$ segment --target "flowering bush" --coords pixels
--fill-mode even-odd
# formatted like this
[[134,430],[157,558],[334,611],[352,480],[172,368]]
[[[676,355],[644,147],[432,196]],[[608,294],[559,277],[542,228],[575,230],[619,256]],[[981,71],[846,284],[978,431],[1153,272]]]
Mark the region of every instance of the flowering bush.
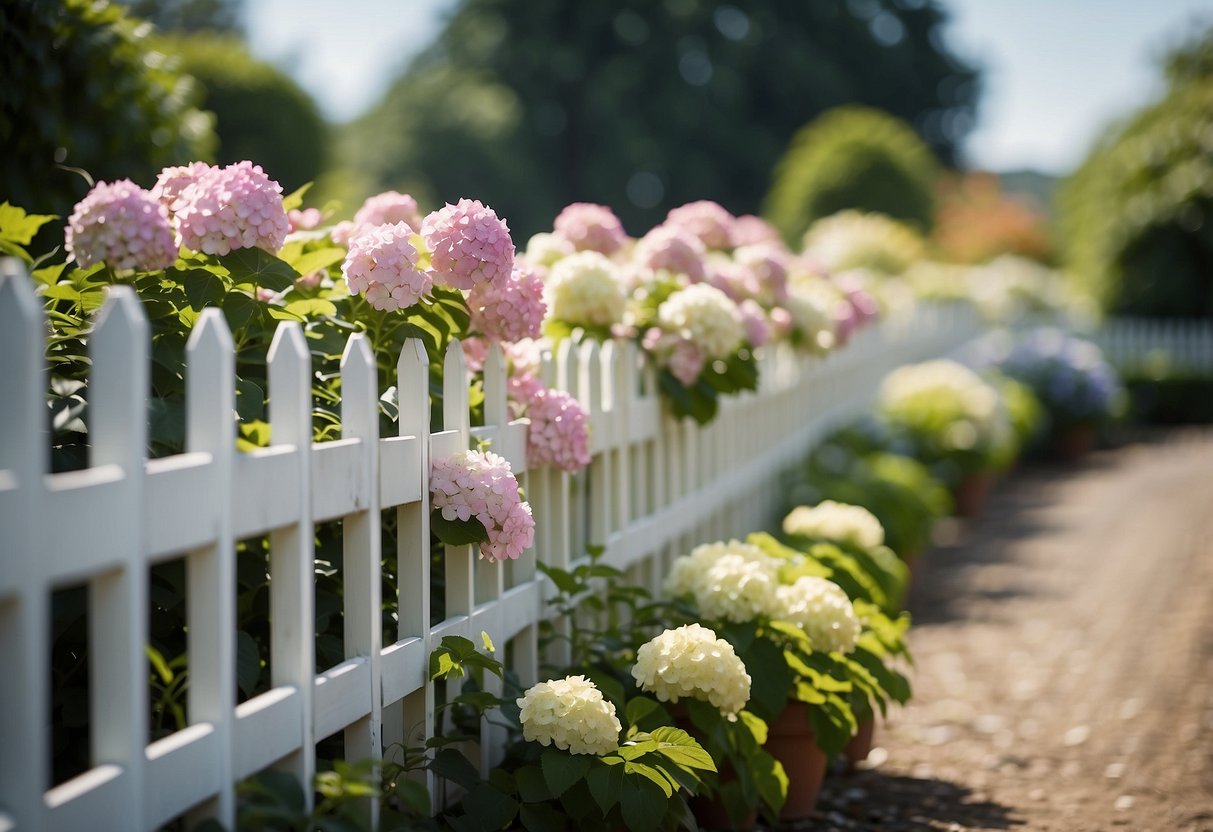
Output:
[[745,706],[749,698],[751,679],[730,643],[716,637],[713,631],[694,623],[665,631],[639,647],[632,673],[641,689],[654,693],[659,700],[677,703],[682,696],[711,702],[729,721],[736,721],[738,712]]
[[520,711],[520,719],[525,739],[566,750],[573,754],[605,755],[617,749],[622,726],[616,716],[614,705],[604,699],[597,687],[583,676],[569,676],[563,679],[541,682],[530,688],[517,701]]
[[[227,254],[232,250],[257,247],[273,254],[281,249],[289,229],[289,224],[283,204],[281,187],[267,176],[260,166],[246,161],[220,168],[212,168],[193,176],[196,167],[190,166],[191,180],[182,188],[169,206],[176,224],[179,243],[187,249],[208,254]],[[169,192],[174,188],[165,184]]]
[[665,225],[683,229],[699,239],[707,250],[726,250],[734,247],[734,232],[735,218],[724,208],[713,201],[702,200],[683,205],[670,210],[665,221]]
[[[432,461],[430,488],[433,509],[432,524],[443,528],[439,533],[448,544],[480,542],[480,555],[490,561],[515,559],[533,543],[534,523],[529,504],[521,500],[518,484],[507,460],[491,452],[465,451]],[[463,523],[468,539],[460,537],[456,528],[452,528],[455,521]]]
[[646,269],[654,271],[661,270],[684,276],[693,282],[702,281],[705,277],[704,260],[706,249],[698,237],[683,228],[668,225],[654,227],[638,241],[634,253],[635,262]]
[[769,556],[759,548],[736,540],[701,545],[675,560],[665,581],[664,590],[672,596],[689,596],[705,618],[739,622],[749,621],[769,615],[776,610],[775,592],[779,582],[779,561]]
[[825,500],[815,506],[799,506],[786,516],[783,522],[784,533],[834,540],[863,548],[877,547],[884,543],[884,530],[879,521],[871,512],[860,506],[839,503],[832,500]]
[[609,207],[590,203],[574,203],[565,207],[554,220],[555,234],[572,244],[574,251],[594,251],[607,255],[613,254],[621,248],[628,238],[619,219]]
[[843,271],[855,268],[863,268],[885,275],[899,275],[923,255],[923,242],[920,236],[908,226],[881,214],[847,210],[816,221],[805,234],[804,242],[807,254],[831,271]]
[[472,326],[487,337],[498,341],[513,342],[529,338],[537,338],[541,335],[543,319],[547,310],[542,279],[536,271],[528,267],[516,267],[510,277],[503,281],[481,283],[471,290],[467,298]]
[[115,270],[148,270],[166,268],[176,260],[177,248],[168,212],[154,195],[140,188],[129,180],[120,180],[111,184],[98,183],[75,208],[69,219],[65,234],[65,250],[80,266],[86,268],[96,263],[105,263]]
[[461,199],[454,205],[449,204],[425,217],[419,230],[429,250],[436,282],[458,289],[469,290],[482,283],[500,283],[508,280],[513,270],[515,249],[506,224],[494,211],[476,200]]
[[561,258],[550,269],[545,282],[545,296],[551,320],[558,322],[568,328],[582,327],[608,334],[611,327],[622,322],[627,301],[617,268],[606,256],[594,251],[583,251]]
[[412,230],[405,222],[366,227],[349,241],[349,250],[342,265],[342,272],[351,293],[364,295],[373,309],[393,311],[410,307],[431,292],[433,284],[432,274],[418,267],[418,252],[411,242]]
[[568,392],[542,387],[527,393],[522,413],[531,420],[527,430],[527,456],[529,464],[535,466],[550,465],[565,471],[574,472],[588,465],[591,459],[589,448],[588,414],[578,400]]

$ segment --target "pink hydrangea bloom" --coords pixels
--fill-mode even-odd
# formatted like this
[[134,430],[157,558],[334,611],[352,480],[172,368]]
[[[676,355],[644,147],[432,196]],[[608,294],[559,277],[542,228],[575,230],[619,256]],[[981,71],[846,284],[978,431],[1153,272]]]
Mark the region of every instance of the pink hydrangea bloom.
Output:
[[461,520],[478,519],[488,532],[488,542],[480,544],[480,555],[491,562],[516,558],[533,543],[534,523],[529,504],[521,500],[518,483],[507,460],[491,452],[466,451],[434,460],[431,467],[430,488],[433,508],[447,520]]
[[693,342],[676,334],[663,332],[658,326],[648,329],[642,341],[642,348],[652,355],[660,366],[667,368],[682,385],[690,387],[697,381],[706,363],[705,353]]
[[619,250],[626,242],[627,236],[621,222],[609,207],[591,203],[574,203],[565,207],[556,218],[554,222],[554,229],[557,235],[570,242],[577,251],[591,250],[610,255]]
[[753,347],[761,347],[770,341],[772,334],[772,326],[763,308],[754,299],[745,299],[739,304],[739,308],[747,342]]
[[588,415],[578,400],[565,391],[544,388],[535,392],[526,403],[525,414],[530,420],[527,436],[528,464],[532,466],[550,465],[565,471],[575,472],[589,464]]
[[733,227],[733,241],[736,246],[770,243],[781,248],[786,248],[781,236],[777,229],[767,221],[755,215],[743,215],[736,218]]
[[526,403],[541,391],[547,389],[545,384],[534,373],[524,370],[517,370],[507,379],[507,396],[510,401],[516,404],[515,415],[519,416],[524,412]]
[[186,187],[214,169],[211,165],[200,161],[196,161],[184,166],[172,166],[164,168],[158,176],[157,180],[151,191],[152,195],[170,209],[174,210],[173,204],[180,196]]
[[489,352],[489,343],[487,339],[474,336],[470,336],[460,340],[461,348],[464,355],[466,369],[471,373],[480,372],[483,368]]
[[769,307],[782,304],[787,300],[790,258],[782,249],[768,244],[758,244],[739,247],[734,251],[734,260],[745,274],[746,294]]
[[334,243],[341,246],[348,246],[349,240],[354,234],[357,228],[354,222],[348,220],[344,220],[335,224],[330,235]]
[[407,224],[415,231],[419,230],[423,220],[416,199],[410,195],[391,190],[368,198],[356,213],[353,221],[357,226],[370,225],[393,224],[403,222]]
[[864,286],[861,278],[853,273],[844,273],[836,276],[834,283],[841,289],[854,311],[859,325],[864,325],[880,318],[880,309],[878,301]]
[[670,210],[664,224],[684,229],[698,238],[708,250],[729,249],[735,245],[733,230],[735,219],[729,212],[717,203],[706,199],[685,204]]
[[468,303],[473,327],[494,340],[510,342],[540,336],[542,323],[547,310],[544,298],[544,284],[538,273],[530,268],[515,268],[510,278],[503,282],[488,282],[479,284],[469,292]]
[[392,311],[411,306],[432,290],[432,278],[429,273],[417,268],[418,253],[410,240],[413,231],[404,223],[371,227],[350,239],[348,252],[341,269],[351,293],[364,295],[369,303],[376,309]]
[[783,307],[777,307],[771,310],[769,316],[771,324],[772,334],[775,337],[786,337],[791,334],[794,328],[794,321],[789,311]]
[[74,208],[65,230],[65,249],[83,268],[102,261],[117,270],[152,270],[166,268],[176,260],[178,252],[166,207],[149,192],[140,188],[129,180],[120,180],[110,184],[98,182]]
[[698,282],[705,280],[704,246],[700,239],[683,228],[668,225],[654,227],[638,242],[635,251],[635,259],[643,267],[654,270],[663,269],[679,274],[685,274],[691,281]]
[[173,204],[180,242],[189,249],[209,254],[226,254],[235,249],[257,247],[273,253],[281,249],[290,225],[284,209],[280,184],[267,177],[260,166],[243,161],[223,168],[212,168],[184,188]]
[[506,224],[492,209],[475,200],[462,199],[455,205],[449,204],[425,217],[419,230],[431,252],[432,267],[436,281],[453,288],[467,290],[485,282],[502,283],[508,280],[513,269],[515,249]]
[[313,207],[302,210],[296,209],[288,211],[288,219],[290,231],[309,230],[317,228],[323,220],[323,213],[318,209]]

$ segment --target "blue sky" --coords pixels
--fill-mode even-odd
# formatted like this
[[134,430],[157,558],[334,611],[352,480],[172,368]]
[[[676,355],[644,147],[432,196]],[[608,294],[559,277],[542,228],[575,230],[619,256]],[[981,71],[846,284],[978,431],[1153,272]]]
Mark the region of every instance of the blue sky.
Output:
[[[1213,4],[1205,0],[943,0],[953,15],[949,36],[954,50],[985,67],[985,85],[977,127],[965,147],[970,166],[1001,171],[1028,167],[1061,175],[1076,166],[1105,123],[1138,107],[1159,91],[1157,57],[1202,21],[1213,22]],[[318,101],[329,118],[346,121],[369,108],[408,61],[437,34],[454,0],[312,0],[256,0],[247,8],[252,51],[290,72]]]

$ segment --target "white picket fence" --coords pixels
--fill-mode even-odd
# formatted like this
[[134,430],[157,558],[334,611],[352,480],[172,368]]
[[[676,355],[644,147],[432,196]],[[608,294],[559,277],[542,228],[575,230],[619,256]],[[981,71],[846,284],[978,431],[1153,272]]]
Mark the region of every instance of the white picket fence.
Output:
[[[311,778],[317,740],[342,731],[349,760],[375,758],[407,737],[414,744],[434,731],[434,685],[427,680],[427,655],[444,635],[488,632],[525,683],[538,674],[537,625],[545,618],[546,579],[536,575],[535,560],[568,566],[595,544],[606,546],[605,560],[654,587],[672,558],[698,543],[770,527],[784,503],[779,474],[796,464],[828,426],[865,408],[884,374],[900,364],[946,354],[978,333],[981,324],[966,307],[920,307],[912,317],[863,330],[845,349],[821,360],[778,351],[763,357],[760,390],[724,402],[718,419],[704,429],[665,415],[632,344],[563,345],[545,367],[550,383],[575,393],[590,410],[593,462],[579,475],[525,468],[525,422],[508,420],[502,357],[494,351],[486,369],[485,427],[469,430],[464,362],[457,345],[446,356],[443,431],[430,434],[427,359],[418,341],[407,344],[398,362],[399,436],[378,436],[376,364],[363,336],[351,336],[342,361],[342,439],[318,444],[311,442],[310,357],[298,324],[281,323],[268,355],[272,446],[243,454],[234,445],[233,341],[219,310],[204,311],[188,343],[186,452],[147,460],[148,328],[137,298],[126,288],[113,288],[90,338],[89,468],[55,475],[47,473],[45,327],[39,301],[21,270],[6,260],[0,293],[0,666],[0,830],[155,829],[183,813],[234,825],[236,782],[271,765]],[[446,551],[445,621],[430,626],[429,459],[469,447],[473,437],[487,440],[522,474],[537,524],[534,549],[502,566],[476,560],[470,546]],[[50,782],[50,601],[53,591],[83,584],[89,588],[91,770],[60,785]],[[189,727],[148,744],[148,568],[170,558],[185,558],[188,579]],[[272,690],[241,704],[235,702],[235,541],[259,536],[270,537]],[[314,524],[336,519],[343,528],[345,661],[332,668],[314,667]],[[382,644],[380,560],[397,561],[400,620],[394,643]],[[397,552],[381,552],[379,523],[382,509],[396,509],[399,527]],[[501,745],[495,729],[484,729],[480,765],[489,767]]]
[[1123,373],[1145,374],[1149,375],[1167,373],[1213,376],[1213,320],[1166,319],[1131,317],[1116,317],[1106,320],[1090,337],[1101,348],[1109,362]]

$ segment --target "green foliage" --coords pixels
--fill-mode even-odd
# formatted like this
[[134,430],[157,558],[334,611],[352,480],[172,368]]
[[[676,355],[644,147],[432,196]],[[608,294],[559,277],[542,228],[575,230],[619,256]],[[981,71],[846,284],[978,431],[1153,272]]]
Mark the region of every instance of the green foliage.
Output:
[[151,21],[159,30],[185,32],[220,32],[236,35],[242,30],[241,14],[242,0],[121,0],[134,16]]
[[215,114],[218,145],[215,154],[218,163],[228,164],[248,159],[259,164],[289,192],[314,179],[324,170],[328,160],[329,130],[316,105],[309,95],[284,73],[252,56],[238,39],[213,34],[193,34],[156,38],[158,48],[178,61],[181,71],[196,79],[202,90],[201,107]]
[[[879,108],[916,124],[942,159],[951,160],[969,127],[977,93],[976,72],[939,47],[935,32],[947,19],[939,5],[876,0],[861,11],[838,0],[804,3],[761,0],[744,4],[715,1],[655,4],[649,0],[571,4],[555,0],[466,0],[455,9],[443,34],[394,84],[378,107],[347,129],[341,155],[371,192],[397,187],[448,201],[473,192],[506,216],[520,239],[547,228],[561,206],[580,199],[611,205],[632,231],[655,226],[672,206],[710,196],[736,213],[757,212],[775,163],[797,129],[826,110],[852,101]],[[900,36],[886,46],[872,33],[875,16],[897,28]]]
[[776,169],[763,211],[789,241],[797,241],[814,221],[848,209],[880,213],[916,226],[922,232],[932,226],[938,165],[930,149],[909,124],[889,114],[865,107],[848,106],[831,110],[796,133]]
[[1066,264],[1084,289],[1098,298],[1106,312],[1158,316],[1213,316],[1213,152],[1207,139],[1213,128],[1213,75],[1208,69],[1213,48],[1213,29],[1208,30],[1169,60],[1170,89],[1163,98],[1110,129],[1079,168],[1063,185],[1059,195]]
[[0,74],[10,82],[0,85],[0,144],[5,148],[0,164],[3,197],[34,210],[66,216],[90,185],[75,169],[85,171],[98,181],[130,178],[147,187],[163,167],[212,156],[215,141],[210,117],[198,108],[198,93],[191,79],[179,74],[167,57],[149,47],[150,26],[126,15],[120,6],[89,0],[67,0],[55,3],[30,2],[6,3],[0,10],[0,29],[4,30],[6,47],[0,55]]

